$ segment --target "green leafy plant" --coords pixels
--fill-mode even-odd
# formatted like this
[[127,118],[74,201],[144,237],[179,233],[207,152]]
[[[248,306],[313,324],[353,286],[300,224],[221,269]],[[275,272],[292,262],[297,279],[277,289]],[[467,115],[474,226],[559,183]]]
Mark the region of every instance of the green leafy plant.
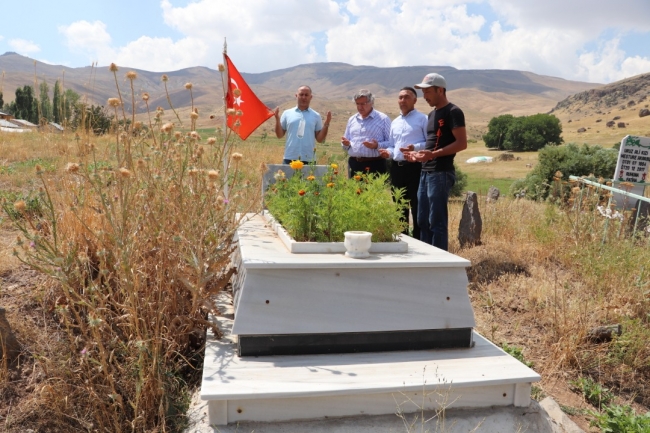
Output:
[[534,368],[534,362],[526,361],[523,354],[522,349],[515,346],[510,346],[506,343],[502,344],[502,349],[507,353],[515,358],[525,365],[530,368]]
[[582,393],[586,401],[599,409],[604,406],[608,405],[612,400],[614,396],[608,389],[597,383],[588,377],[582,377],[570,382],[573,390]]
[[392,194],[387,182],[387,175],[358,174],[349,179],[338,174],[338,164],[331,164],[326,174],[318,179],[313,173],[313,169],[299,161],[293,161],[291,166],[296,172],[289,178],[281,169],[274,175],[276,182],[266,191],[265,202],[268,210],[283,226],[296,241],[336,242],[344,240],[344,232],[352,230],[367,231],[373,233],[373,242],[384,242],[395,241],[406,225],[399,219],[404,205],[401,189]]
[[622,406],[614,405],[604,407],[602,413],[592,412],[590,413],[595,418],[591,421],[591,425],[600,428],[603,433],[645,433],[650,432],[650,412],[638,416],[630,406]]

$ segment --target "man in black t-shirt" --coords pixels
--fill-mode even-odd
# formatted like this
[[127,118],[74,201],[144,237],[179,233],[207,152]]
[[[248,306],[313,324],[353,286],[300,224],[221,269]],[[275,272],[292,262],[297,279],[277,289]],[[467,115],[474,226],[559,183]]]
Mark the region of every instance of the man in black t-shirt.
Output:
[[467,148],[467,140],[464,115],[461,109],[448,101],[446,94],[446,80],[440,75],[433,72],[424,77],[423,82],[413,87],[422,90],[424,98],[430,106],[435,108],[428,117],[426,150],[414,151],[412,145],[402,149],[407,160],[422,162],[422,170],[418,192],[418,223],[420,227],[420,240],[446,251],[448,250],[448,203],[449,193],[455,182],[455,171],[453,161],[456,153]]

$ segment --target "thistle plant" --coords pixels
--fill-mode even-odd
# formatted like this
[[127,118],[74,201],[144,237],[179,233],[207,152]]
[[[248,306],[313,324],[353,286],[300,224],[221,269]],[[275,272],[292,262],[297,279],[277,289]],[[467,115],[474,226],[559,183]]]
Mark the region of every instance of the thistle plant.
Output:
[[[76,429],[120,432],[169,431],[180,424],[187,405],[187,382],[200,373],[206,328],[219,335],[221,331],[208,321],[208,313],[219,314],[211,298],[225,287],[234,271],[230,265],[233,237],[242,217],[259,201],[238,174],[241,157],[213,137],[203,146],[200,134],[176,130],[172,122],[165,122],[162,109],[156,111],[156,122],[149,133],[136,133],[141,127],[125,130],[116,124],[116,140],[105,149],[93,144],[79,160],[69,162],[63,171],[53,173],[36,166],[36,175],[40,183],[39,201],[43,204],[40,214],[29,212],[25,203],[4,203],[5,209],[21,233],[14,254],[24,263],[50,277],[53,284],[44,296],[65,334],[58,352],[67,354],[59,362],[43,357],[44,369],[54,374],[42,396],[58,396],[41,401],[41,409],[55,418],[68,420]],[[116,97],[112,104],[117,119],[121,99]]]

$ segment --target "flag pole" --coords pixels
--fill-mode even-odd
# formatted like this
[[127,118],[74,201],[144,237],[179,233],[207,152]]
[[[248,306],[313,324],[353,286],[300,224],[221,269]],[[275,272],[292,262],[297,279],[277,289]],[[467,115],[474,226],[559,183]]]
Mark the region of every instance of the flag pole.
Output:
[[227,48],[227,42],[224,36],[223,53],[223,63],[225,70],[224,72],[225,76],[225,88],[224,85],[224,81],[222,81],[223,95],[223,117],[224,121],[223,134],[224,143],[223,162],[223,182],[224,186],[223,191],[225,199],[228,199],[229,192],[228,187],[228,170],[229,160],[228,137],[227,110],[227,94],[230,84],[228,72],[228,64],[226,60]]

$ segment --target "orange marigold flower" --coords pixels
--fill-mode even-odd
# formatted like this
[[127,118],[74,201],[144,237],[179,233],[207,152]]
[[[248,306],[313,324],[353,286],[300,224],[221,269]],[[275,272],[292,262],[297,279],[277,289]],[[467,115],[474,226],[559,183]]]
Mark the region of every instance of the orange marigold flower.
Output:
[[328,183],[325,185],[329,188],[332,188],[336,185],[332,182]]
[[292,169],[296,170],[300,170],[304,167],[304,163],[303,162],[298,160],[294,160],[289,164]]
[[361,189],[357,189],[356,194],[359,195],[362,193]]
[[301,190],[298,191],[298,193],[300,196],[304,196],[306,192],[306,191],[301,189]]
[[315,176],[311,175],[310,174],[307,178],[308,181],[312,181],[315,180]]
[[361,180],[361,176],[360,175],[356,175],[355,174],[354,179],[358,181]]

